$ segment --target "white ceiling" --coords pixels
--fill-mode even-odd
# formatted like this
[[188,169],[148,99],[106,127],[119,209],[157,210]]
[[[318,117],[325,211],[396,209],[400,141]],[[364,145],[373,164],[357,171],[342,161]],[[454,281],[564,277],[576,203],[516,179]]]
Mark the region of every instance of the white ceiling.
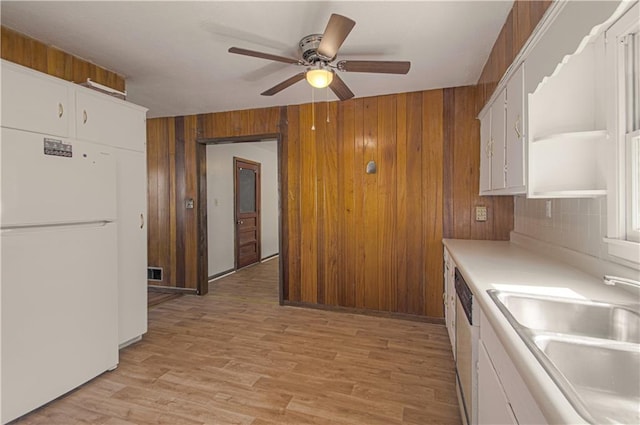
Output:
[[[379,60],[410,60],[413,66],[407,75],[342,73],[341,77],[358,97],[475,84],[492,47],[511,7],[513,1],[331,1],[323,2],[221,1],[61,2],[1,1],[1,21],[3,25],[116,72],[127,78],[128,100],[149,108],[149,117],[182,115],[311,102],[311,87],[301,82],[271,97],[259,96],[262,91],[301,71],[300,67],[226,53],[233,46],[285,56],[297,57],[297,43],[305,35],[323,32],[331,12],[341,14],[356,21],[356,25],[339,52],[338,59]],[[326,90],[316,90],[316,100],[326,100]],[[335,100],[333,93],[329,92],[329,100]]]

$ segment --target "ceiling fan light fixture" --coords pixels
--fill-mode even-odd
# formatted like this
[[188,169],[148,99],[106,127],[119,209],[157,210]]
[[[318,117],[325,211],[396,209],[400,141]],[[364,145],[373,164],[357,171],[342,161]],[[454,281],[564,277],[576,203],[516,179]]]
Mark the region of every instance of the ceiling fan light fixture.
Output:
[[306,79],[308,83],[312,86],[316,88],[324,88],[328,86],[332,83],[334,74],[332,70],[322,68],[312,69],[306,72]]

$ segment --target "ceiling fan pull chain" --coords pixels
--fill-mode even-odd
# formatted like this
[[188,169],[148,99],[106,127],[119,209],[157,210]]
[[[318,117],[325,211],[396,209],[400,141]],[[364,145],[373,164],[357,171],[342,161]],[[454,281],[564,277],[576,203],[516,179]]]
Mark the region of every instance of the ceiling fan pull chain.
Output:
[[311,87],[312,97],[312,125],[311,130],[314,131],[315,131],[315,110],[314,95],[314,91],[313,87]]
[[326,109],[327,113],[326,122],[329,123],[330,123],[329,106],[329,99],[328,101],[329,94],[328,96],[329,91],[329,87],[328,85],[325,89],[326,99]]

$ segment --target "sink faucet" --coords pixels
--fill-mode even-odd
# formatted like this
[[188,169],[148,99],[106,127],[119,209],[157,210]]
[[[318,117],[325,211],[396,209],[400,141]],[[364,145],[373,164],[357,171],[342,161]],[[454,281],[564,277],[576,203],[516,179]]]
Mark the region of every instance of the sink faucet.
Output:
[[612,286],[614,286],[617,284],[622,284],[637,287],[635,288],[640,288],[640,281],[635,280],[631,279],[614,276],[608,275],[604,275],[604,284]]

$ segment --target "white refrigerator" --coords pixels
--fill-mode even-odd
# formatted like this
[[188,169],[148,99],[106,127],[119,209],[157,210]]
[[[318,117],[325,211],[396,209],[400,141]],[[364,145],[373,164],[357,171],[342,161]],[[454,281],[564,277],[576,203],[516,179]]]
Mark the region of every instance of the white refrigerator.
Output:
[[116,367],[118,362],[118,327],[116,195],[116,160],[106,147],[85,142],[6,128],[2,128],[0,143],[0,209],[1,389],[1,420],[4,424],[58,397],[104,372]]

